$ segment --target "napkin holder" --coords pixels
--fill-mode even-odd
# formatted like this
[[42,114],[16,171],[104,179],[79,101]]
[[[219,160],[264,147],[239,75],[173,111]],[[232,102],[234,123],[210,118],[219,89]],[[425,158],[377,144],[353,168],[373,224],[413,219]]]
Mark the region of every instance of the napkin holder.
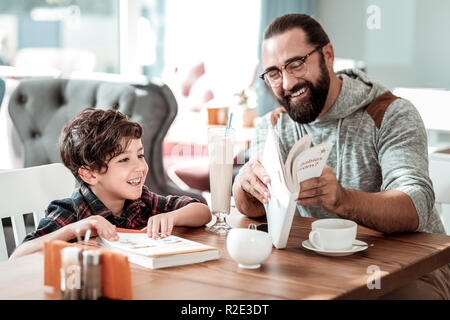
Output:
[[61,250],[66,247],[75,246],[82,248],[82,250],[96,250],[100,251],[101,272],[102,276],[103,296],[104,298],[125,300],[129,300],[133,299],[132,291],[130,266],[127,256],[116,252],[98,248],[85,246],[75,243],[70,243],[58,240],[55,240],[44,243],[44,285],[52,287],[56,290],[61,290],[61,280],[60,270],[61,266]]

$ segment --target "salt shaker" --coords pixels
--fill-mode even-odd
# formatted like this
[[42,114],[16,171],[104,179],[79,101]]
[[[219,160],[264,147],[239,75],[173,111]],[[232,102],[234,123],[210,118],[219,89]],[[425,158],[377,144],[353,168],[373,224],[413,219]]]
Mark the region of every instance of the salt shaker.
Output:
[[85,300],[95,300],[99,299],[102,295],[102,285],[100,257],[100,252],[93,250],[86,250],[82,252],[83,260],[83,273],[82,282],[83,286],[82,297]]
[[77,300],[81,298],[81,284],[82,266],[80,261],[81,255],[81,249],[76,247],[67,247],[61,250],[61,292],[61,298],[64,300]]

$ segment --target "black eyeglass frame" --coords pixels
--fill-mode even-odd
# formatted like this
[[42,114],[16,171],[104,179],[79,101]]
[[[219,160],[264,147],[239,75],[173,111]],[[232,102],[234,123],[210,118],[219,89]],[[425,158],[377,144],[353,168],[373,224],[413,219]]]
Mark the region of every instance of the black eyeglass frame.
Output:
[[289,59],[287,61],[281,68],[281,71],[280,69],[276,67],[272,67],[264,71],[264,72],[259,75],[259,78],[266,82],[269,85],[271,85],[268,80],[265,79],[265,75],[269,72],[274,70],[278,70],[282,75],[282,69],[284,69],[291,74],[293,74],[285,68],[292,63],[298,61],[302,61],[302,65],[306,63],[307,58],[309,57],[317,51],[323,48],[326,44],[325,45],[319,46],[306,55],[304,56],[296,56]]

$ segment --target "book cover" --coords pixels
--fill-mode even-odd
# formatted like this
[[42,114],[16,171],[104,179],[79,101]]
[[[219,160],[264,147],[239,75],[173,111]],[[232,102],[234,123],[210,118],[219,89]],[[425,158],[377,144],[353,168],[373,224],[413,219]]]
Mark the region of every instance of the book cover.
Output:
[[296,142],[289,152],[285,163],[283,163],[282,157],[279,148],[278,137],[273,128],[269,126],[265,146],[261,163],[270,177],[271,182],[268,186],[270,197],[268,203],[264,205],[268,224],[268,231],[272,238],[273,244],[277,249],[285,248],[289,235],[295,210],[301,182],[311,178],[320,176],[329,154],[333,145],[330,143],[322,143],[310,148],[312,137],[307,135]]
[[130,262],[140,265],[144,267],[154,269],[203,262],[220,258],[220,251],[213,247],[202,244],[197,242],[172,235],[164,238],[154,239],[148,237],[146,233],[147,232],[117,228],[119,239],[118,241],[109,241],[100,236],[98,243],[102,247],[122,252],[128,255]]

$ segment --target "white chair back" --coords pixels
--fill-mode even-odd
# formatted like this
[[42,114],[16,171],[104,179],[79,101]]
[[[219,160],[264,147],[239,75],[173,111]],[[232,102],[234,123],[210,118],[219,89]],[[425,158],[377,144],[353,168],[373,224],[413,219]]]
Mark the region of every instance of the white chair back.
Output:
[[450,128],[447,117],[443,116],[447,112],[450,101],[450,91],[437,89],[421,88],[396,88],[392,91],[394,95],[407,99],[412,103],[420,114],[427,130],[435,130],[445,132],[449,132]]
[[448,235],[450,232],[450,148],[445,150],[439,150],[429,154],[429,174],[432,181],[435,194],[435,198],[436,206],[439,212],[447,233]]
[[[51,201],[64,198],[70,197],[74,189],[76,180],[70,171],[65,166],[60,163],[51,164],[19,169],[7,170],[0,171],[0,219],[10,217],[14,236],[15,248],[22,242],[26,235],[26,231],[23,214],[33,213],[35,228],[38,224],[39,220],[45,216],[45,210]],[[0,225],[0,261],[8,259],[7,246],[2,222]]]

